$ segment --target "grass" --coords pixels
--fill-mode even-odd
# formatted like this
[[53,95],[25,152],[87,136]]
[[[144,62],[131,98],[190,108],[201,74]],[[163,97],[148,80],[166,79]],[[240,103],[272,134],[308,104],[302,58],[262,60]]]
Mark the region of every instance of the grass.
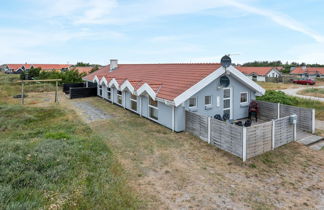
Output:
[[298,87],[294,84],[290,83],[282,83],[266,82],[257,82],[260,86],[267,90],[278,90],[291,88],[296,87],[296,88]]
[[[119,209],[137,209],[141,204],[126,182],[124,171],[106,144],[86,125],[80,122],[74,112],[64,110],[56,105],[43,108],[30,107],[10,104],[10,101],[3,100],[0,104],[0,203],[0,209]],[[0,98],[11,95],[15,87],[4,82],[0,84],[1,93]],[[7,77],[1,75],[0,79],[8,81],[17,79],[11,75]],[[4,85],[8,88],[3,89]]]
[[305,95],[309,96],[320,97],[324,98],[324,88],[308,88],[310,89],[305,89],[298,92],[298,94]]

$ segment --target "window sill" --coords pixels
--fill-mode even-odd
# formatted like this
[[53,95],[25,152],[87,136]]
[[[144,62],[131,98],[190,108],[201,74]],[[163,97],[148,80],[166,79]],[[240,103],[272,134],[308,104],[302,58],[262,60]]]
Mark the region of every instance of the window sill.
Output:
[[249,105],[249,103],[240,103],[240,107],[248,107]]
[[209,110],[213,108],[211,104],[209,105],[205,105],[205,110]]
[[198,108],[196,107],[189,107],[189,111],[193,112],[197,112],[198,110]]

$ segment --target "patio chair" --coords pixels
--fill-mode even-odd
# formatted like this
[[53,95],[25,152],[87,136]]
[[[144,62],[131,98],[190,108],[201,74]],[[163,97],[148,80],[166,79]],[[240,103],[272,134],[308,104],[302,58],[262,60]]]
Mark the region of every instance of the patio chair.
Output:
[[246,120],[244,124],[244,127],[250,127],[252,125],[252,121],[250,120]]
[[222,122],[222,118],[221,115],[217,114],[214,116],[214,119],[221,120]]
[[249,106],[249,115],[248,117],[250,121],[252,117],[253,114],[255,117],[256,123],[258,119],[258,114],[259,110],[258,103],[256,101],[252,101]]
[[226,121],[230,119],[230,115],[227,113],[226,112],[223,116],[223,121]]

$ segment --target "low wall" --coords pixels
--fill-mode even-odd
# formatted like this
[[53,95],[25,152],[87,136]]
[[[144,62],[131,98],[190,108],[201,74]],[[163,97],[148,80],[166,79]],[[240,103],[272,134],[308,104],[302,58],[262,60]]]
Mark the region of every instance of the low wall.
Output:
[[219,148],[241,158],[245,161],[246,159],[251,158],[286,144],[296,139],[296,132],[297,126],[290,123],[290,117],[285,117],[260,124],[253,125],[250,127],[245,127],[239,126],[194,113],[186,111],[186,131]]
[[277,103],[266,102],[262,101],[257,101],[257,102],[259,106],[259,118],[265,120],[271,120],[280,118],[288,116],[295,114],[298,116],[297,123],[297,128],[301,130],[313,133],[315,132],[315,110],[313,109],[299,107],[286,105]]
[[70,99],[79,98],[95,96],[97,96],[97,87],[88,87],[90,88],[84,87],[78,87],[74,88],[70,88],[70,89],[69,93]]
[[264,153],[268,151],[272,150],[272,122],[268,122],[257,125],[252,126],[246,128],[246,145],[247,143],[246,150],[246,155],[247,159]]
[[68,84],[63,84],[63,91],[65,94],[69,94],[70,88],[73,87],[85,87],[85,84],[83,83],[66,83]]

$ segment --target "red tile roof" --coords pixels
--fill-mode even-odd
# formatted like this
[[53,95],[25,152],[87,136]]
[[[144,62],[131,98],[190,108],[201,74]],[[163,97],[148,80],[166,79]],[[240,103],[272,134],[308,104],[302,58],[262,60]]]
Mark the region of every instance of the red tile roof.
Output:
[[93,73],[83,78],[88,81],[92,81],[96,75],[100,81],[104,75],[108,83],[109,83],[112,78],[115,78],[120,86],[126,79],[130,82],[136,90],[146,83],[157,93],[157,97],[168,100],[172,100],[194,85],[207,76],[222,66],[215,63],[213,64],[119,64],[117,69],[112,72],[109,72],[110,66],[104,67]]
[[89,74],[89,72],[94,68],[92,66],[88,67],[81,67],[77,66],[72,69],[74,69],[78,70],[79,73],[84,73]]
[[64,68],[68,68],[72,65],[66,64],[6,64],[10,70],[11,69],[16,70],[22,67],[23,65],[26,69],[30,69],[33,65],[34,68],[42,68],[42,70],[60,70]]
[[320,73],[318,74],[324,75],[324,67],[308,67],[304,68],[302,67],[299,67],[295,68],[292,72],[291,70],[291,74],[302,74],[306,73],[311,74],[315,74]]
[[255,74],[261,76],[266,76],[271,70],[275,68],[276,67],[251,67],[241,66],[237,66],[236,68],[243,73],[247,75]]

